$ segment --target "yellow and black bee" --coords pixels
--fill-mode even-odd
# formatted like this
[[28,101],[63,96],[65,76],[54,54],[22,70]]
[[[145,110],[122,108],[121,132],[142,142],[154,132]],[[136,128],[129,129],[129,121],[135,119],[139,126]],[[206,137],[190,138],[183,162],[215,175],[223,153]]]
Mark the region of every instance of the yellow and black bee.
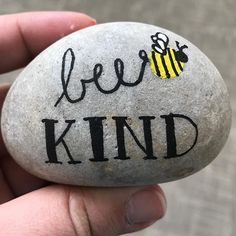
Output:
[[180,75],[180,74],[183,70],[184,66],[188,61],[188,56],[182,50],[189,47],[185,45],[181,46],[180,46],[178,41],[176,41],[176,44],[178,51],[172,48],[168,48],[169,39],[166,35],[160,32],[155,33],[157,34],[151,36],[151,38],[154,44],[152,44],[152,49],[153,49],[148,55],[148,57],[151,69],[153,73],[157,76],[162,78],[163,79],[170,78],[174,78]]

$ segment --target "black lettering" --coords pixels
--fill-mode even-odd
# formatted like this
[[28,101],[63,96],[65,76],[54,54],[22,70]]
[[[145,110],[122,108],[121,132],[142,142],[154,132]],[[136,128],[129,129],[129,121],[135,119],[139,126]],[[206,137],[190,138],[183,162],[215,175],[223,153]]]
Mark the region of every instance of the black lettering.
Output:
[[142,120],[143,120],[144,137],[146,146],[146,148],[140,143],[134,132],[131,128],[126,121],[128,117],[117,117],[116,116],[112,117],[116,122],[117,143],[118,151],[118,156],[114,158],[116,159],[125,160],[131,158],[126,155],[125,140],[124,131],[124,127],[126,127],[132,136],[138,146],[146,155],[143,159],[157,159],[157,158],[153,156],[152,136],[151,133],[151,124],[150,120],[156,118],[153,116],[142,116],[138,118]]
[[153,145],[152,141],[151,124],[151,120],[156,118],[153,116],[140,116],[139,119],[143,120],[143,126],[144,138],[146,146],[146,152],[147,156],[143,158],[146,160],[149,159],[157,159],[153,154]]
[[90,131],[91,139],[91,143],[94,156],[94,158],[90,158],[89,160],[91,161],[98,162],[104,161],[108,161],[108,159],[106,158],[104,158],[104,144],[103,131],[103,127],[102,120],[104,120],[107,118],[105,117],[85,117],[84,119],[85,121],[89,121]]
[[[100,78],[103,72],[103,65],[99,63],[94,66],[93,73],[93,77],[87,80],[83,79],[80,80],[81,85],[82,89],[81,95],[77,98],[73,99],[69,96],[68,89],[69,83],[71,80],[72,73],[74,68],[75,60],[75,55],[72,49],[67,49],[62,58],[61,77],[62,89],[63,89],[62,93],[56,102],[54,106],[56,107],[60,102],[65,95],[68,102],[73,103],[77,103],[84,99],[86,92],[86,84],[94,83],[99,91],[104,94],[111,94],[115,92],[119,89],[121,85],[129,87],[133,87],[141,83],[143,79],[146,66],[149,60],[147,54],[144,50],[139,50],[139,56],[142,60],[141,68],[139,74],[138,79],[133,82],[127,82],[123,80],[124,74],[124,65],[123,61],[119,58],[115,59],[114,64],[114,68],[117,79],[116,85],[111,89],[107,89],[102,88],[99,82],[99,78]],[[66,68],[69,68],[67,75]]]
[[[166,159],[178,157],[182,156],[189,152],[195,145],[197,141],[198,135],[198,129],[196,124],[188,117],[184,115],[178,114],[174,114],[170,113],[169,115],[161,115],[160,117],[165,119],[166,127],[166,132],[167,150],[167,156],[165,157]],[[181,118],[187,120],[195,129],[195,138],[192,145],[189,149],[184,152],[180,154],[177,154],[177,149],[175,131],[175,127],[174,118]]]
[[66,120],[65,122],[68,124],[66,128],[56,142],[55,137],[55,124],[58,123],[58,120],[48,119],[43,119],[42,122],[45,123],[45,129],[46,147],[47,153],[49,160],[45,162],[48,163],[62,164],[62,162],[58,160],[56,151],[56,147],[61,143],[63,145],[70,160],[70,161],[67,162],[70,164],[74,164],[81,163],[81,161],[75,161],[72,156],[66,143],[64,139],[65,136],[71,127],[72,124],[75,123],[75,120]]

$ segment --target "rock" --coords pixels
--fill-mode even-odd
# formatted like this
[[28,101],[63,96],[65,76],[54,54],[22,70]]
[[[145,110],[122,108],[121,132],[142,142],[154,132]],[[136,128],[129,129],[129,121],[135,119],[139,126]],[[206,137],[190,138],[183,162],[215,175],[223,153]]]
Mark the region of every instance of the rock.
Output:
[[8,150],[17,162],[30,173],[53,182],[91,186],[118,186],[150,184],[176,180],[194,173],[209,164],[218,154],[226,141],[231,126],[231,112],[228,93],[221,76],[215,67],[203,53],[187,40],[167,30],[155,26],[138,23],[119,22],[97,25],[74,33],[60,40],[45,50],[26,67],[12,86],[5,101],[2,113],[2,134]]

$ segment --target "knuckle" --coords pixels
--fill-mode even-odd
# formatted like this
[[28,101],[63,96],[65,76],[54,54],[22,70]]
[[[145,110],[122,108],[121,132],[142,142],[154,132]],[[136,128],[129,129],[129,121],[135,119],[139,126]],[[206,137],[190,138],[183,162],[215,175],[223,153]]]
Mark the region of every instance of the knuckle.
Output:
[[82,236],[80,235],[90,236],[94,235],[92,231],[92,229],[89,217],[88,210],[85,203],[83,195],[83,192],[81,191],[76,190],[76,192],[72,189],[74,188],[69,188],[68,192],[68,196],[67,207],[70,220],[74,233],[77,236]]

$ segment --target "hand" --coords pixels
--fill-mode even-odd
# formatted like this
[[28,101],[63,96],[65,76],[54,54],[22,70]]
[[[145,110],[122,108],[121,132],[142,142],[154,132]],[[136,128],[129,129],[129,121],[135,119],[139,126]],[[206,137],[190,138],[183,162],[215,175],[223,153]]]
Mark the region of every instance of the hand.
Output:
[[[52,184],[33,176],[26,172],[17,165],[8,153],[3,143],[2,138],[0,138],[0,229],[0,235],[22,235],[26,236],[39,235],[54,235],[58,236],[69,235],[79,235],[84,236],[91,235],[112,236],[136,231],[145,228],[163,216],[166,208],[165,197],[160,187],[156,185],[143,187],[105,188],[77,187],[58,184]],[[37,12],[0,16],[0,73],[7,72],[24,66],[32,60],[35,56],[52,43],[65,35],[82,28],[95,24],[95,20],[83,14],[68,12]],[[0,109],[1,107],[10,85],[0,85]]]

